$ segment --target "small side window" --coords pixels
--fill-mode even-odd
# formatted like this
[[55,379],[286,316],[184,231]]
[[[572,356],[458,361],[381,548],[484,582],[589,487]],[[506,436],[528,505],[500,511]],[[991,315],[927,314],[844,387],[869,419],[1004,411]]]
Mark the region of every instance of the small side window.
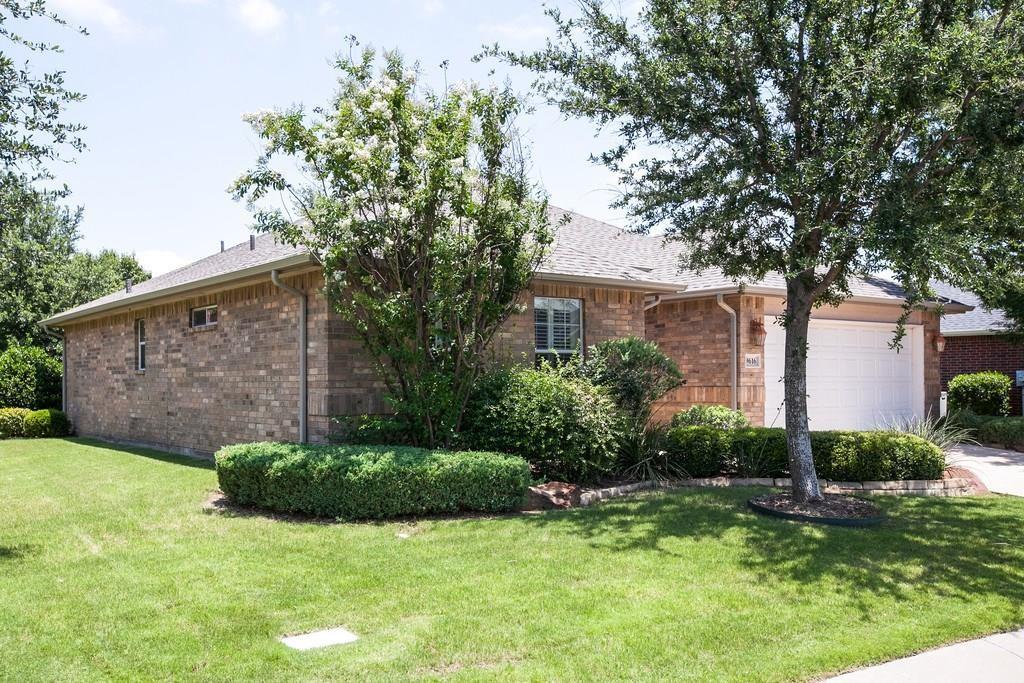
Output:
[[146,332],[144,319],[137,319],[135,322],[136,344],[136,369],[139,371],[145,371],[146,367]]
[[210,306],[200,307],[191,309],[190,314],[190,326],[193,328],[202,328],[214,325],[218,322],[217,305]]

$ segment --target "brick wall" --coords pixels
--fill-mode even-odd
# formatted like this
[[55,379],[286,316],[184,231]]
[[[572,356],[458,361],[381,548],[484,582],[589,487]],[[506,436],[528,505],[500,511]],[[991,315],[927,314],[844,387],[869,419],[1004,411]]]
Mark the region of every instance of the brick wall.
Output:
[[[1002,372],[1015,381],[1015,371],[1024,369],[1024,345],[1013,343],[998,335],[974,335],[972,336],[949,336],[945,338],[945,349],[940,356],[942,390],[947,389],[949,380],[960,374],[991,370]],[[1011,414],[1022,415],[1021,390],[1015,387],[1011,391]]]
[[[77,433],[206,453],[230,443],[258,440],[295,440],[298,436],[298,298],[276,287],[268,280],[72,324],[65,329],[68,364],[68,409]],[[375,363],[368,357],[354,331],[327,306],[318,272],[284,277],[285,282],[307,292],[308,433],[311,441],[323,441],[333,429],[333,416],[388,413]],[[585,344],[631,334],[643,337],[643,297],[640,293],[537,282],[523,298],[524,312],[511,317],[499,334],[495,347],[526,362],[532,362],[534,345],[532,295],[583,299]],[[218,305],[218,325],[198,331],[189,327],[189,310],[210,304]],[[136,371],[135,319],[146,319],[147,365],[145,372]]]
[[595,287],[587,287],[540,281],[535,281],[521,299],[522,312],[512,315],[496,336],[495,355],[501,360],[511,360],[533,363],[535,347],[533,298],[537,296],[579,299],[583,302],[583,346],[589,346],[608,339],[629,336],[645,337],[643,292]]
[[[646,317],[646,336],[657,343],[663,351],[676,361],[686,378],[686,384],[670,393],[657,404],[655,418],[667,421],[674,413],[697,404],[716,404],[728,406],[731,402],[730,347],[730,316],[713,297],[662,303],[648,311]],[[725,303],[737,312],[737,406],[755,424],[762,424],[764,415],[763,347],[751,332],[752,320],[763,320],[764,302],[762,297],[733,295],[724,298]],[[761,369],[744,369],[744,356],[749,353],[761,354]]]
[[[298,298],[276,287],[267,281],[69,325],[65,331],[68,363],[68,404],[70,416],[78,433],[210,453],[226,443],[267,439],[294,440],[298,435]],[[311,441],[324,439],[340,406],[356,404],[346,399],[357,392],[361,405],[377,406],[381,389],[375,375],[369,374],[370,362],[353,346],[343,324],[328,308],[321,291],[322,280],[317,272],[283,278],[285,282],[307,292],[307,348],[309,411],[308,428]],[[196,330],[189,327],[189,309],[210,304],[218,305],[218,324],[208,329]],[[147,365],[145,372],[136,372],[134,320],[146,319]]]

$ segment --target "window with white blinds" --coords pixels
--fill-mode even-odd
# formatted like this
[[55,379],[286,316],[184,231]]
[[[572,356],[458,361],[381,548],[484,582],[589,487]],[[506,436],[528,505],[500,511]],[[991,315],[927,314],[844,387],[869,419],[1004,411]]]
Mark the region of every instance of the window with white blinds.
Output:
[[546,297],[535,297],[534,302],[535,330],[535,344],[538,357],[548,357],[552,360],[566,358],[582,347],[582,302],[577,299],[570,299]]

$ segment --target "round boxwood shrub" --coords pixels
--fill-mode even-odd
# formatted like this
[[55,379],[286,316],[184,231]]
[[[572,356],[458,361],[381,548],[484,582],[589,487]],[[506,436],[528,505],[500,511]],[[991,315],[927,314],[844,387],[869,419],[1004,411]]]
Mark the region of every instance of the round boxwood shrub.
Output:
[[732,435],[729,431],[705,426],[684,426],[672,428],[668,433],[665,450],[671,469],[696,478],[716,475],[725,472],[731,455]]
[[592,481],[610,470],[615,462],[621,418],[614,403],[605,390],[569,368],[557,368],[543,365],[539,368],[511,368],[499,370],[480,379],[466,412],[461,438],[467,448],[510,453],[526,458],[542,478],[574,482]]
[[950,380],[948,387],[948,398],[951,411],[970,411],[977,415],[992,416],[1005,416],[1009,414],[1010,406],[1009,398],[1012,384],[1010,377],[995,371],[982,372],[957,375]]
[[28,409],[22,408],[2,408],[0,411],[0,439],[20,437],[25,435],[25,416],[32,412]]
[[56,408],[61,405],[61,383],[62,367],[60,361],[51,357],[41,348],[26,346],[12,346],[0,354],[0,406],[27,408],[31,409]]
[[68,436],[71,430],[70,421],[62,411],[54,409],[45,409],[28,412],[24,418],[24,436],[32,438],[47,438]]
[[530,482],[530,468],[522,458],[497,453],[433,451],[410,447],[364,446],[324,446],[262,442],[224,447],[215,454],[216,469],[220,488],[229,499],[241,505],[250,505],[276,511],[349,519],[385,518],[408,515],[452,513],[463,511],[490,512],[513,511],[521,506]]
[[748,427],[750,422],[741,411],[731,409],[725,406],[717,405],[696,405],[673,415],[672,422],[672,427],[695,426],[705,426],[723,429],[738,429]]

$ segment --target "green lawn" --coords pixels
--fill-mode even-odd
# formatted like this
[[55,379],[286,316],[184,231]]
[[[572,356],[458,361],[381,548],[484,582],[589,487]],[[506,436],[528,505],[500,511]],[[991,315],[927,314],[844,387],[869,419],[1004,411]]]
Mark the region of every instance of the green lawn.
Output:
[[[337,680],[451,677],[458,679],[663,679],[748,681],[806,679],[939,644],[1024,625],[1024,500],[995,497],[980,499],[882,499],[891,519],[880,529],[860,530],[804,526],[755,516],[743,508],[753,489],[692,491],[648,496],[575,511],[505,517],[375,524],[320,524],[205,515],[199,506],[217,482],[209,466],[157,453],[74,440],[0,441],[0,678],[20,681],[85,679]],[[362,636],[355,644],[307,652],[290,651],[275,640],[278,635],[343,625]]]

